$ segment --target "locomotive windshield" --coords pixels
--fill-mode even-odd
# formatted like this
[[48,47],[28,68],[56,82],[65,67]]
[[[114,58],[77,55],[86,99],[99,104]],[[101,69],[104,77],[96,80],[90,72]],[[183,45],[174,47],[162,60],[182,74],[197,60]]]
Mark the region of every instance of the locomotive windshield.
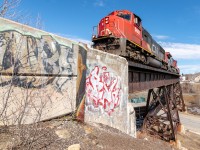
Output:
[[131,15],[130,14],[118,13],[117,16],[127,20],[130,21],[131,17]]

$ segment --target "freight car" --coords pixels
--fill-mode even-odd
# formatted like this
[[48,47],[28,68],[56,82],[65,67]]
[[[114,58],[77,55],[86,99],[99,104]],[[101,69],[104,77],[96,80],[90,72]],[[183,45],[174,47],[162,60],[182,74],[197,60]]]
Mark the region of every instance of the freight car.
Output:
[[177,66],[177,61],[172,58],[171,54],[165,51],[152,37],[144,27],[143,29],[142,22],[140,17],[133,13],[127,10],[118,10],[114,11],[105,17],[100,20],[98,26],[94,27],[93,32],[96,27],[97,33],[93,35],[92,40],[94,48],[111,53],[122,56],[133,61],[134,61],[155,67],[160,68],[174,72],[179,73],[179,70]]

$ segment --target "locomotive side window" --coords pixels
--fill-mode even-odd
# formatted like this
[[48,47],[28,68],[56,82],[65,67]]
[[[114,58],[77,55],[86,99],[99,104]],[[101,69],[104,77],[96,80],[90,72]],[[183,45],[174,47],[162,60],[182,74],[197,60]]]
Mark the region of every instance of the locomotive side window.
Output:
[[117,15],[117,16],[127,20],[130,21],[131,17],[131,15],[130,14],[126,14],[120,13],[118,14]]
[[141,23],[141,19],[137,16],[135,15],[134,21],[137,26],[140,27]]
[[156,48],[153,44],[153,49],[152,49],[155,53],[156,49]]
[[143,37],[144,41],[148,42],[148,38],[146,34],[143,34]]

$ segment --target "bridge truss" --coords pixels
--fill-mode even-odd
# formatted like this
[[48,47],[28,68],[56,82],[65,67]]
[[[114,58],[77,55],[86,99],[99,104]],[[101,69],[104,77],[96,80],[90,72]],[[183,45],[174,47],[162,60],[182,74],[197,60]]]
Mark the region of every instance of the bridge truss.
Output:
[[143,130],[164,140],[168,141],[176,139],[177,129],[180,122],[178,111],[185,111],[185,105],[183,99],[182,92],[179,80],[179,75],[175,73],[170,72],[160,69],[129,61],[129,93],[135,93],[133,92],[148,90],[148,93],[146,107],[146,111],[144,117],[143,126]]

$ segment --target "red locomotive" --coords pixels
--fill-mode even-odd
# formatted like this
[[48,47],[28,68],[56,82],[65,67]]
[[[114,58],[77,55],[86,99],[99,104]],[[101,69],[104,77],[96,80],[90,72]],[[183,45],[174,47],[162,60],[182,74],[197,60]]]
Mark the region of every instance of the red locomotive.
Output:
[[173,59],[170,53],[165,51],[152,37],[142,26],[142,22],[139,16],[127,10],[118,10],[114,11],[102,19],[99,23],[97,27],[97,35],[93,35],[92,39],[94,48],[118,55],[122,56],[129,59],[158,68],[162,68],[170,71],[179,73],[179,69],[177,67],[177,61],[173,60]]

